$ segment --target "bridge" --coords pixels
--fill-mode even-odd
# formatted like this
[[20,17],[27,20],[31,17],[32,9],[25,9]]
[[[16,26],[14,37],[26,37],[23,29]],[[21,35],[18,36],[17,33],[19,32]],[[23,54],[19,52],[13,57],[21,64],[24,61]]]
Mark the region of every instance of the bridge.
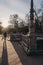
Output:
[[0,65],[43,65],[43,56],[27,56],[23,49],[19,43],[20,42],[15,41],[11,42],[9,38],[7,38],[6,43],[3,43],[2,36],[0,36]]
[[[29,46],[30,46],[30,48],[33,50],[34,48],[35,50],[38,49],[36,48],[36,43],[35,42],[37,41],[35,40],[35,34],[34,33],[35,33],[34,25],[33,25],[34,23],[33,23],[33,20],[34,20],[34,9],[33,9],[33,0],[31,0],[31,8],[30,8],[30,26],[29,27],[30,27],[29,31],[30,31],[30,39],[28,38],[26,36],[24,37],[23,35],[22,38],[20,38],[21,36],[19,38],[14,35],[13,36],[11,35],[9,38],[7,37],[6,43],[3,42],[3,40],[2,40],[2,35],[0,35],[0,65],[43,65],[43,56],[40,56],[40,55],[27,56],[27,54],[24,52],[24,49],[25,49],[25,51],[27,51],[27,49],[30,49],[28,48],[28,45],[30,41],[30,45]],[[20,41],[22,39],[22,41]],[[37,38],[38,39],[39,37]],[[43,47],[42,45],[41,46]],[[17,40],[17,39],[19,39]],[[26,40],[26,39],[28,39]],[[29,41],[29,40],[31,40]],[[25,43],[27,43],[25,44]],[[42,38],[41,39],[42,39]],[[19,40],[19,41],[18,40]],[[39,41],[38,41],[39,42]]]

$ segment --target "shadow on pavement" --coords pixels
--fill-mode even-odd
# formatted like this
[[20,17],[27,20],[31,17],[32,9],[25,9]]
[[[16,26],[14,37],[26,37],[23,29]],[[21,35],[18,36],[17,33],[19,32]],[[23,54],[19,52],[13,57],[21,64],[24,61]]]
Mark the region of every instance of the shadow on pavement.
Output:
[[8,56],[7,51],[7,47],[6,43],[3,43],[3,46],[2,57],[1,65],[8,65]]

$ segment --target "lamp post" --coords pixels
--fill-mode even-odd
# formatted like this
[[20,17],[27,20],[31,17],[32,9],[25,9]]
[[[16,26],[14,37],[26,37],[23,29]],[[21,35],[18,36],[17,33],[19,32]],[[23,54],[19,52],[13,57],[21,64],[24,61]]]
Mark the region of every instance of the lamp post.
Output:
[[[33,0],[31,0],[31,4],[30,13],[30,29],[34,28],[33,27],[34,15],[33,3]],[[32,32],[32,30],[29,31]]]
[[31,4],[30,13],[30,23],[29,27],[30,37],[30,47],[32,50],[35,46],[34,47],[35,42],[35,38],[34,33],[35,33],[34,22],[33,23],[34,19],[34,11],[33,4],[33,0],[31,0]]

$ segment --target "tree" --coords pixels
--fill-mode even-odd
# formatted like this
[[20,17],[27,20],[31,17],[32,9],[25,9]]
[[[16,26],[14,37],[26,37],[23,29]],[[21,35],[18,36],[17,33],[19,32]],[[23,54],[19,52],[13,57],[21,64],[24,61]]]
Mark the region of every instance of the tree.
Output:
[[18,16],[17,14],[13,14],[15,15],[10,15],[10,21],[8,21],[12,24],[13,28],[16,28],[18,25],[18,20],[17,22]]
[[18,14],[13,14],[15,15],[10,15],[10,22],[9,20],[11,27],[9,30],[13,32],[16,32],[14,31],[18,32]]
[[20,27],[24,27],[24,22],[22,20],[20,23]]
[[42,32],[41,23],[40,24],[36,18],[35,21],[35,32],[40,33]]
[[41,8],[43,12],[43,0],[41,0]]
[[26,23],[29,27],[30,17],[27,13],[25,17]]

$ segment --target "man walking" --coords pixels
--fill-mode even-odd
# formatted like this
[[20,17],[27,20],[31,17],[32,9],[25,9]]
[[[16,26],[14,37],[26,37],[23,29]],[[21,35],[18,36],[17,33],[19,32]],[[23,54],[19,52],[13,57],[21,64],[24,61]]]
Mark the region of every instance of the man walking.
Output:
[[6,41],[7,33],[5,32],[4,31],[2,39],[4,39],[4,43],[6,43]]

